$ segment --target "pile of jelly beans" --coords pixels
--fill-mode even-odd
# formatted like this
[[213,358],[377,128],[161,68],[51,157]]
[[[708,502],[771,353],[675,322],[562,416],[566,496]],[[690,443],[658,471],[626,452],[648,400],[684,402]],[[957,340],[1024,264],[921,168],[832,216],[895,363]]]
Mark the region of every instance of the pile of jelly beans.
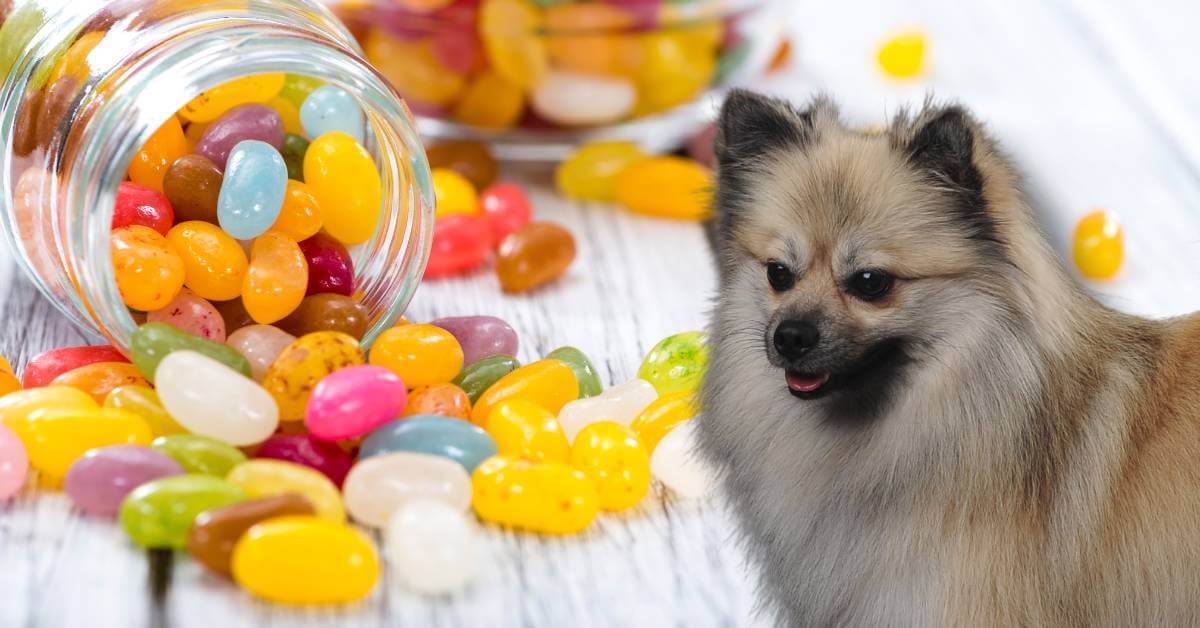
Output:
[[231,336],[226,342],[165,322],[146,322],[134,333],[128,357],[108,346],[55,349],[30,359],[19,382],[6,361],[0,369],[0,500],[19,493],[31,468],[45,488],[62,487],[79,510],[98,517],[115,517],[129,538],[142,547],[186,550],[200,563],[266,600],[301,604],[350,602],[370,594],[379,577],[382,561],[366,528],[384,532],[386,561],[398,582],[420,592],[442,592],[465,585],[476,566],[477,519],[508,528],[550,534],[572,534],[586,529],[600,511],[625,511],[641,503],[654,476],[682,498],[701,497],[709,490],[710,474],[691,454],[694,443],[695,392],[707,364],[707,348],[699,331],[674,335],[657,344],[644,359],[637,378],[604,390],[592,361],[576,347],[562,347],[524,366],[517,361],[518,335],[504,320],[489,316],[468,316],[402,324],[384,331],[368,351],[354,337],[340,331],[317,331],[293,337],[273,327],[254,343]]
[[[555,177],[558,190],[567,197],[583,201],[616,202],[634,212],[652,216],[685,220],[702,220],[710,214],[712,176],[708,166],[698,160],[674,155],[648,156],[635,143],[612,141],[584,145],[558,166]],[[711,147],[705,152],[704,146],[711,146],[711,129],[705,129],[694,143],[696,156],[702,159],[711,159]]]

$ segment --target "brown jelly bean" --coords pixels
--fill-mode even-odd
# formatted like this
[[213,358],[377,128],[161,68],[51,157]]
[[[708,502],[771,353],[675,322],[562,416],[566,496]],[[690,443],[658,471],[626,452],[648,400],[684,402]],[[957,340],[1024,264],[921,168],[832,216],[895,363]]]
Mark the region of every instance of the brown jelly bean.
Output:
[[478,190],[483,190],[492,184],[497,178],[497,163],[487,146],[478,142],[462,141],[452,141],[435,145],[427,149],[427,157],[431,168],[447,168],[455,171],[472,182]]
[[67,75],[57,80],[46,91],[36,127],[36,144],[40,147],[48,147],[55,134],[59,129],[63,120],[70,112],[70,108],[79,89],[80,85],[77,78]]
[[212,161],[202,155],[192,154],[178,158],[168,169],[163,180],[163,190],[174,210],[177,222],[197,220],[217,224],[218,197],[223,178],[222,173]]
[[37,119],[41,109],[44,92],[40,89],[27,92],[23,97],[14,126],[13,148],[15,156],[25,156],[30,154],[36,146],[36,129]]
[[215,572],[227,576],[231,573],[230,564],[234,546],[239,539],[250,527],[263,520],[288,515],[315,515],[315,510],[308,499],[298,494],[286,493],[237,503],[206,511],[197,516],[188,534],[187,545],[189,552],[193,558]]
[[368,314],[364,306],[352,298],[336,294],[318,294],[305,298],[294,312],[276,324],[280,328],[297,337],[320,331],[339,331],[360,340],[366,333],[369,323]]
[[242,328],[256,323],[247,311],[241,299],[237,298],[229,301],[219,302],[213,302],[213,304],[221,315],[224,321],[227,335],[231,334],[235,331]]
[[502,289],[507,292],[522,292],[542,285],[556,278],[566,271],[575,258],[576,248],[573,236],[564,228],[556,224],[547,222],[534,222],[507,236],[499,246],[496,268]]

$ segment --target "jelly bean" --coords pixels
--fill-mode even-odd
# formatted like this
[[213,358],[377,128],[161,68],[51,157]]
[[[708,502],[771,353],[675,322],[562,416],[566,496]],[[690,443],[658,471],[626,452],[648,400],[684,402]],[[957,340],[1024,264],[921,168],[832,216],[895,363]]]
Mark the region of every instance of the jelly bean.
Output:
[[523,90],[495,72],[484,72],[474,78],[466,88],[453,111],[454,117],[463,123],[487,129],[502,130],[514,126],[520,119],[525,107],[525,95]]
[[23,444],[16,434],[8,427],[0,422],[0,501],[7,500],[22,490],[28,473],[29,461]]
[[60,408],[34,413],[19,425],[9,424],[23,441],[32,467],[51,479],[62,479],[73,463],[91,449],[117,444],[148,445],[152,436],[149,428],[140,417],[124,411],[111,408]]
[[235,331],[247,326],[254,325],[255,323],[246,310],[240,298],[236,298],[228,301],[213,303],[220,313],[226,325],[227,334],[231,334]]
[[194,433],[209,436],[236,446],[244,446],[261,442],[274,433],[279,421],[278,408],[269,394],[246,376],[207,356],[191,351],[184,350],[171,353],[162,359],[156,370],[157,391],[164,407],[178,423]]
[[682,391],[663,395],[644,408],[633,421],[631,427],[645,447],[653,454],[658,444],[666,434],[678,425],[696,416],[699,411],[695,401],[695,394],[690,391]]
[[249,268],[244,281],[242,301],[251,317],[259,324],[273,324],[295,311],[304,298],[308,285],[308,266],[303,253],[297,243],[284,235],[272,232],[264,234],[255,241],[252,250]]
[[228,111],[239,105],[250,103],[265,103],[279,94],[284,85],[285,74],[260,74],[245,77],[224,83],[206,91],[193,99],[179,111],[179,115],[190,122],[207,122],[214,121]]
[[629,428],[613,422],[604,421],[588,425],[580,432],[572,445],[570,455],[571,465],[585,473],[596,488],[600,507],[608,511],[621,511],[637,506],[648,492],[650,481],[650,465],[649,454]]
[[565,126],[594,126],[612,123],[626,117],[632,112],[637,99],[637,90],[633,82],[625,78],[592,76],[553,70],[535,89],[531,95],[530,102],[535,111],[548,121]]
[[226,477],[227,481],[242,488],[249,497],[258,497],[288,493],[298,493],[307,498],[313,505],[320,517],[340,523],[345,521],[345,513],[337,487],[323,474],[309,467],[285,461],[268,459],[252,459],[233,468]]
[[[35,141],[35,146],[48,148],[55,139],[61,127],[61,123],[66,119],[70,112],[80,88],[81,83],[74,76],[65,76],[53,83],[46,91],[41,109],[41,114],[38,118],[36,126]],[[162,155],[160,149],[146,155],[147,160]],[[164,142],[165,147],[171,147],[172,142]],[[169,134],[164,134],[164,139],[169,139]],[[139,155],[135,156],[135,160],[141,157],[139,150]]]
[[45,93],[43,89],[28,89],[22,97],[18,107],[15,122],[12,142],[14,154],[19,157],[27,157],[37,146],[37,131],[36,127],[38,115],[40,114]]
[[614,189],[617,201],[634,212],[660,217],[691,220],[702,220],[710,214],[712,178],[708,170],[693,160],[672,156],[648,158],[632,163],[617,176]]
[[520,363],[513,357],[506,355],[496,355],[483,358],[467,366],[452,383],[462,388],[467,393],[471,403],[475,404],[482,395],[497,382],[520,367]]
[[1110,279],[1120,270],[1123,259],[1123,235],[1121,226],[1114,211],[1098,210],[1086,215],[1076,226],[1073,245],[1073,257],[1076,265],[1082,275],[1090,279]]
[[564,464],[555,462],[533,462],[498,456],[481,463],[472,476],[473,497],[472,505],[481,519],[502,525],[544,533],[570,534],[582,531],[594,520],[599,508],[596,490],[585,474]]
[[228,444],[206,436],[190,434],[175,434],[156,438],[151,444],[152,448],[167,455],[179,463],[186,472],[192,474],[203,474],[223,478],[234,468],[247,460],[246,455],[239,450]]
[[15,372],[8,359],[1,355],[0,356],[0,372],[5,372],[11,374]]
[[143,375],[152,382],[156,381],[158,365],[170,353],[183,350],[200,353],[247,377],[251,375],[251,369],[248,360],[235,350],[221,343],[200,338],[163,323],[152,322],[142,325],[131,335],[130,348],[134,364]]
[[534,222],[509,235],[501,242],[497,252],[496,270],[502,290],[511,293],[520,293],[543,285],[564,274],[576,257],[576,248],[574,238],[565,228],[551,222]]
[[21,389],[20,381],[10,372],[4,371],[0,371],[0,397],[19,390]]
[[156,391],[146,386],[138,385],[124,385],[113,389],[104,399],[103,406],[122,410],[141,417],[150,428],[154,436],[160,436],[185,433],[185,429],[176,422],[163,407]]
[[428,415],[436,415],[469,420],[471,404],[466,392],[454,384],[440,384],[419,388],[411,392],[408,396],[408,402],[403,412],[403,416]]
[[129,167],[128,175],[133,182],[160,192],[163,190],[164,176],[170,165],[189,152],[188,145],[181,126],[177,118],[172,116],[146,141],[135,155]]
[[240,488],[219,478],[207,475],[187,474],[162,478],[143,484],[131,492],[122,503],[119,512],[120,526],[134,542],[144,547],[183,549],[186,545],[188,532],[197,516],[203,512],[245,500],[247,496]]
[[447,593],[461,588],[473,577],[477,567],[477,531],[474,523],[466,517],[462,511],[436,500],[420,498],[410,500],[397,510],[387,523],[385,549],[393,576],[409,589],[428,594]]
[[369,594],[379,577],[380,563],[372,542],[361,532],[351,527],[310,516],[291,516],[272,519],[253,525],[236,543],[232,559],[232,572],[236,581],[251,593],[269,601],[292,604],[329,604],[354,602]]
[[899,34],[885,41],[880,47],[877,53],[877,60],[882,71],[890,77],[901,79],[913,78],[923,73],[926,61],[926,39],[924,34],[918,31],[912,31]]
[[414,388],[450,382],[461,372],[464,359],[463,350],[454,336],[448,331],[432,325],[417,325],[411,324],[392,328],[382,333],[375,342],[369,356],[370,363],[390,370],[398,375],[410,388]]
[[214,224],[198,221],[189,221],[175,225],[168,234],[167,239],[182,259],[186,274],[185,285],[199,296],[211,301],[225,301],[239,297],[248,265],[246,254],[236,240]]
[[407,418],[390,422],[376,429],[363,441],[359,456],[360,461],[378,455],[402,451],[422,453],[445,457],[462,465],[470,473],[480,462],[497,453],[497,446],[491,436],[477,426],[460,420],[444,417],[426,415]]
[[277,149],[270,144],[257,140],[243,140],[235,146],[229,156],[218,200],[218,217],[221,228],[232,237],[243,240],[253,239],[263,234],[274,224],[282,209],[288,180],[286,166]]
[[546,8],[544,22],[547,33],[546,44],[553,66],[585,75],[612,76],[630,74],[631,66],[637,62],[637,47],[631,37],[622,33],[633,26],[636,20],[630,13],[617,7],[596,3],[586,4],[565,3]]
[[297,515],[315,515],[315,510],[306,498],[297,494],[282,494],[243,501],[205,511],[197,515],[188,534],[186,544],[192,558],[214,572],[228,577],[232,577],[231,566],[233,551],[236,543],[251,527],[261,522],[276,518]]
[[691,158],[707,168],[712,169],[716,166],[716,160],[714,150],[714,146],[716,134],[716,125],[709,123],[687,143],[687,153]]
[[526,400],[537,404],[556,415],[565,404],[578,398],[578,382],[571,367],[563,361],[552,359],[544,359],[521,367],[505,375],[497,381],[475,402],[472,411],[472,422],[483,426],[493,406],[504,400]]
[[382,186],[380,176],[369,153],[348,134],[333,131],[315,139],[309,147],[304,158],[304,179],[323,211],[326,231],[335,238],[348,245],[366,242],[374,235],[382,209]]
[[311,92],[325,84],[322,80],[303,75],[287,74],[282,87],[279,93],[279,97],[286,99],[296,107],[300,107]]
[[395,511],[411,500],[420,499],[435,499],[462,512],[469,507],[471,499],[471,482],[468,474],[460,464],[440,456],[402,451],[378,455],[363,460],[352,468],[346,479],[343,491],[345,505],[351,516],[358,522],[371,527],[382,528]]
[[286,134],[281,154],[287,168],[289,179],[301,182],[304,182],[303,162],[310,144],[309,140],[294,134]]
[[684,499],[699,499],[710,493],[714,485],[715,472],[699,455],[697,449],[696,420],[688,420],[671,429],[661,439],[651,455],[650,468],[652,475],[678,496]]
[[425,273],[426,278],[435,278],[468,271],[478,267],[487,259],[491,252],[493,244],[489,223],[485,218],[473,215],[451,215],[440,219],[435,223],[433,239]]
[[531,402],[519,400],[507,400],[499,403],[489,413],[486,423],[486,432],[495,439],[500,455],[537,461],[547,460],[567,463],[569,456],[569,444],[561,426],[552,414],[540,406]]
[[137,224],[115,229],[111,234],[110,249],[116,283],[124,303],[134,310],[150,311],[162,308],[178,294],[185,281],[186,263],[169,241],[152,229]]
[[257,324],[241,328],[230,335],[226,342],[228,346],[244,356],[250,364],[252,378],[260,382],[265,375],[267,370],[286,346],[293,342],[296,337],[274,326]]
[[305,298],[294,312],[277,324],[280,328],[293,335],[301,336],[317,332],[340,332],[360,341],[365,336],[369,322],[369,314],[364,306],[352,298],[336,294],[317,294]]
[[147,313],[147,322],[168,324],[186,333],[215,342],[224,342],[226,338],[225,322],[218,310],[209,302],[184,289],[163,308]]
[[317,138],[330,132],[339,131],[348,135],[359,143],[365,142],[365,121],[362,110],[352,95],[340,88],[327,85],[316,89],[309,94],[300,107],[301,122],[308,137]]
[[708,350],[704,334],[700,332],[686,332],[667,337],[654,346],[644,359],[639,368],[638,377],[650,382],[661,395],[679,391],[694,391],[699,387],[707,367]]
[[106,31],[96,31],[84,34],[74,41],[57,62],[50,75],[49,80],[52,83],[68,75],[72,76],[82,83],[88,80],[93,70],[88,58],[96,47],[104,38]]
[[493,242],[500,242],[509,234],[529,224],[532,218],[532,211],[529,199],[521,187],[511,183],[498,183],[484,190],[480,196],[480,205],[491,230]]
[[434,320],[430,324],[450,332],[462,347],[464,363],[469,365],[489,356],[498,355],[516,356],[519,344],[517,334],[506,322],[499,318],[491,316],[463,316],[459,317],[447,317]]
[[558,419],[569,441],[574,442],[581,431],[588,425],[599,422],[614,422],[628,427],[646,407],[656,400],[658,394],[652,385],[642,379],[636,379],[614,386],[592,398],[573,401],[562,408],[558,415]]
[[214,223],[218,222],[217,211],[219,194],[223,180],[222,172],[208,159],[200,155],[185,155],[174,162],[167,171],[164,177],[163,190],[173,209],[178,222],[199,221]]
[[351,257],[343,244],[326,233],[319,233],[299,243],[309,267],[307,296],[326,293],[339,294],[349,297],[353,295],[354,281],[354,269]]
[[641,35],[641,50],[635,67],[639,100],[632,113],[636,117],[662,112],[695,99],[712,81],[716,68],[716,59],[712,50],[699,50],[687,30],[668,30]]
[[285,461],[309,467],[328,477],[336,486],[341,487],[347,474],[355,462],[345,450],[335,443],[319,440],[308,434],[276,434],[260,444],[255,453],[255,457]]
[[455,100],[465,87],[465,76],[449,70],[438,57],[429,41],[404,41],[393,37],[379,28],[368,34],[363,44],[367,60],[382,73],[398,92],[408,100],[435,106],[445,105]]
[[118,187],[112,225],[114,229],[135,224],[150,228],[165,236],[174,222],[174,212],[168,199],[162,192],[131,182],[121,182]]
[[101,362],[112,362],[129,361],[126,357],[116,349],[110,346],[80,346],[55,349],[38,354],[26,363],[23,373],[23,387],[28,389],[49,385],[52,380],[66,372],[90,364]]
[[478,189],[485,189],[496,181],[498,166],[487,145],[482,143],[466,141],[451,141],[432,146],[427,149],[427,157],[430,169],[444,168],[452,170],[467,178]]
[[480,212],[478,193],[470,181],[453,170],[445,169],[435,169],[431,171],[437,205],[437,217],[459,214],[474,215]]
[[321,380],[313,390],[306,408],[305,425],[313,436],[328,441],[348,439],[363,435],[399,416],[407,402],[407,392],[404,382],[391,371],[383,367],[365,365],[346,368],[332,373]]
[[549,63],[544,42],[538,35],[541,28],[541,17],[537,9],[526,0],[484,0],[480,8],[479,19],[479,29],[489,61],[493,68],[510,82],[524,88],[532,88],[542,82],[548,72]]
[[282,148],[284,136],[283,123],[278,113],[266,105],[258,104],[245,104],[231,109],[208,127],[195,147],[194,152],[207,158],[221,170],[228,170],[228,161],[235,147],[243,141],[255,140],[268,144],[277,150]]
[[323,331],[304,335],[286,347],[268,370],[263,380],[263,385],[276,401],[279,407],[281,421],[297,421],[303,419],[307,403],[313,389],[321,379],[335,371],[365,363],[365,357],[359,343],[352,337],[340,332]]
[[116,516],[125,497],[137,487],[150,481],[165,477],[184,474],[184,470],[176,461],[164,454],[146,447],[126,445],[119,445],[92,449],[72,464],[65,478],[64,487],[75,506],[86,513],[104,516]]
[[635,144],[630,142],[597,142],[581,147],[558,166],[555,177],[557,189],[565,196],[575,199],[608,202],[616,199],[615,184],[617,176],[631,164],[646,158],[646,154]]
[[72,410],[89,411],[97,408],[95,401],[91,396],[77,389],[63,386],[46,386],[13,392],[0,398],[0,423],[10,428],[23,439],[25,431],[30,421],[43,411],[58,410]]
[[51,386],[66,386],[76,388],[90,394],[98,404],[115,388],[126,385],[148,385],[149,383],[132,363],[123,362],[99,362],[80,367],[62,374],[50,382]]
[[588,357],[580,349],[569,346],[565,346],[556,349],[545,356],[548,358],[561,360],[571,366],[579,384],[579,395],[581,399],[595,396],[601,393],[603,388],[594,366]]
[[276,96],[265,104],[275,111],[280,117],[285,134],[304,135],[304,130],[300,115],[300,109],[289,100],[280,96]]
[[286,191],[281,212],[269,231],[281,233],[298,242],[311,238],[318,234],[323,223],[319,206],[315,198],[304,183],[288,179],[286,186]]
[[202,123],[193,122],[186,125],[184,131],[185,138],[188,143],[189,148],[193,151],[212,122]]

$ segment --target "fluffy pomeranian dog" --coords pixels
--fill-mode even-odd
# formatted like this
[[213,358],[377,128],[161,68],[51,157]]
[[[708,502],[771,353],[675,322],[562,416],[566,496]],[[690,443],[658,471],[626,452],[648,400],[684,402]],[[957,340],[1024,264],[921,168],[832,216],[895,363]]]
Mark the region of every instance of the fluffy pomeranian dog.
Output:
[[703,392],[701,450],[715,463],[753,561],[761,568],[763,596],[783,624],[871,626],[1200,626],[1200,317],[1153,321],[1118,313],[1100,304],[1076,285],[1048,246],[1023,196],[1014,169],[967,110],[928,103],[917,113],[900,113],[884,132],[866,133],[846,127],[832,103],[820,97],[804,110],[741,90],[728,97],[718,123],[718,216],[712,229],[721,283],[710,329],[711,361]]

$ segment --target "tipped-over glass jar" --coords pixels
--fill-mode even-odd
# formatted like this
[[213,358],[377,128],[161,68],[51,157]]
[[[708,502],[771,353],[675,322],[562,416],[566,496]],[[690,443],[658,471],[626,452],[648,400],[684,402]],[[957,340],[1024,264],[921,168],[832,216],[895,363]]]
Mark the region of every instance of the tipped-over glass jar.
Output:
[[[178,154],[152,150],[167,125],[186,133],[174,141],[187,143],[185,153],[202,152],[196,141],[225,156],[239,148],[223,145],[238,133],[203,134],[223,112],[211,99],[215,87],[252,85],[230,97],[229,104],[273,107],[301,146],[307,146],[339,100],[353,102],[362,127],[357,142],[329,143],[351,147],[378,174],[378,194],[356,196],[352,179],[317,158],[314,169],[324,168],[325,205],[320,208],[331,219],[350,209],[340,203],[378,199],[380,211],[373,230],[345,239],[353,265],[353,288],[345,289],[362,307],[367,320],[366,342],[400,318],[423,274],[433,223],[433,199],[427,163],[410,113],[397,93],[362,58],[357,43],[321,4],[308,0],[0,0],[0,137],[5,138],[0,169],[0,214],[5,234],[21,265],[40,290],[79,326],[100,333],[118,347],[126,347],[143,315],[120,290],[114,268],[114,209],[119,189],[132,185],[148,198],[163,192],[163,171]],[[219,184],[222,209],[235,215],[276,203],[267,213],[278,212],[281,189],[260,194],[253,186],[260,179],[252,165],[233,176],[235,156],[228,156],[225,184]],[[298,118],[308,93],[319,86],[329,86],[334,95],[312,107],[317,119],[306,124]],[[275,164],[289,148],[260,142],[242,151],[253,156],[260,147]],[[154,172],[147,184],[130,168],[136,157]],[[201,255],[189,261],[188,278],[211,260]],[[208,103],[210,111],[189,117],[187,110]],[[191,230],[232,232],[221,218],[221,227]],[[209,297],[218,306],[240,300]],[[244,188],[226,193],[235,177]],[[171,240],[160,235],[173,226],[170,222],[151,237]],[[272,288],[261,284],[247,286],[265,294]],[[293,169],[285,179],[304,178]],[[248,256],[251,274],[257,250]],[[248,250],[251,238],[237,235]]]

